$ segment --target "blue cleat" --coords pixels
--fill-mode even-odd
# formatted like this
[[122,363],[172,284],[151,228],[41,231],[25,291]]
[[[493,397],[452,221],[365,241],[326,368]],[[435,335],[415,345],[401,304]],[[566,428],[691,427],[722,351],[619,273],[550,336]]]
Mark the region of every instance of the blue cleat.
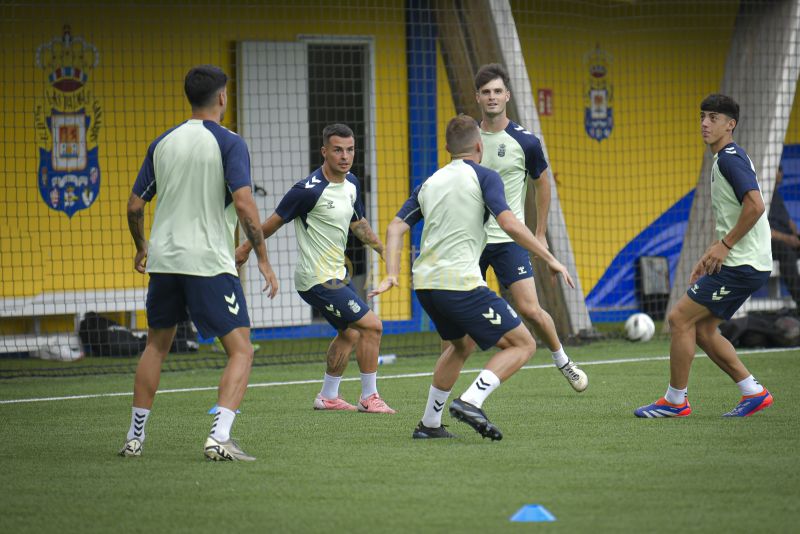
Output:
[[652,404],[640,407],[634,410],[634,415],[641,418],[656,418],[679,417],[685,417],[691,414],[691,407],[686,399],[679,405],[671,404],[663,397]]
[[773,397],[765,387],[762,392],[754,395],[743,396],[736,407],[722,416],[724,417],[746,417],[751,415],[772,405],[773,401]]

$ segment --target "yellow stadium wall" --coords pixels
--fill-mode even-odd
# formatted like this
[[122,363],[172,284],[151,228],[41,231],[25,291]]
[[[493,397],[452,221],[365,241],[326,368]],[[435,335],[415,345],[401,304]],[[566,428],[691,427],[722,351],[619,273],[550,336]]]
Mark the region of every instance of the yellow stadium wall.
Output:
[[[266,6],[239,1],[226,4],[222,20],[213,15],[207,2],[184,5],[133,5],[116,0],[94,8],[45,2],[15,6],[13,17],[0,20],[5,98],[2,104],[6,125],[1,134],[4,166],[0,179],[3,196],[0,217],[0,272],[3,298],[49,292],[145,287],[146,279],[131,269],[133,249],[126,225],[125,204],[148,144],[161,132],[186,118],[190,111],[182,90],[183,75],[192,64],[216,63],[233,75],[237,40],[295,41],[298,35],[371,35],[375,38],[377,176],[380,236],[406,197],[409,171],[404,2],[385,0],[348,17],[340,10],[322,6],[312,18],[284,3]],[[713,11],[720,28],[713,35],[704,28],[695,28],[673,14],[668,2],[636,5],[637,17],[610,18],[602,5],[580,4],[581,13],[566,13],[563,2],[537,1],[535,15],[527,1],[511,1],[534,94],[539,87],[553,90],[554,115],[541,117],[542,128],[584,291],[588,293],[620,249],[696,184],[704,147],[698,134],[697,105],[705,94],[718,90],[738,4],[733,2],[712,7],[698,5],[692,9]],[[102,107],[102,123],[98,142],[102,185],[97,202],[70,218],[45,206],[35,185],[38,161],[34,108],[42,102],[47,88],[46,73],[35,67],[36,47],[61,35],[64,23],[99,50],[100,62],[87,84]],[[614,131],[602,143],[589,138],[582,127],[588,69],[583,57],[597,45],[611,56],[608,78],[613,85]],[[444,126],[455,113],[443,63],[439,54],[437,102],[440,164],[449,160],[444,147]],[[395,290],[382,299],[381,316],[388,320],[409,318],[409,292]],[[800,144],[800,109],[796,98],[785,143]],[[230,84],[230,111],[224,124],[235,130],[235,84]],[[2,331],[27,329],[25,319],[1,322]],[[403,287],[411,287],[406,265]]]
[[[205,63],[217,64],[234,78],[229,86],[229,110],[224,125],[236,130],[235,47],[238,40],[295,41],[298,35],[372,35],[375,40],[375,78],[379,224],[377,230],[381,236],[408,191],[408,144],[404,1],[375,2],[375,9],[359,11],[357,16],[343,17],[346,13],[330,6],[316,10],[313,18],[285,3],[267,6],[239,1],[227,3],[221,16],[207,3],[181,5],[135,5],[118,1],[92,7],[45,2],[15,7],[14,17],[0,21],[3,63],[5,128],[1,132],[5,169],[0,174],[3,210],[0,214],[0,270],[3,297],[28,296],[48,292],[144,287],[147,279],[132,270],[133,247],[126,223],[125,204],[149,143],[164,130],[186,119],[191,112],[183,92],[183,77],[190,66]],[[36,186],[38,155],[34,124],[34,107],[41,103],[48,87],[47,74],[35,66],[36,47],[62,35],[63,25],[70,24],[73,37],[81,37],[95,46],[100,54],[99,65],[91,71],[86,89],[93,93],[103,110],[99,138],[100,195],[91,207],[70,217],[45,205]],[[408,292],[396,291],[384,297],[383,315],[385,319],[408,319],[410,311]],[[6,320],[4,328],[24,329],[25,321]],[[146,228],[153,215],[148,208]],[[140,312],[138,325],[146,324]]]
[[[735,1],[722,6],[692,6],[694,15],[714,15],[720,23],[716,32],[686,24],[686,17],[676,17],[669,2],[637,4],[635,17],[609,17],[608,5],[583,6],[567,14],[561,2],[538,2],[536,18],[526,8],[526,2],[511,2],[535,98],[539,87],[553,90],[553,115],[540,117],[544,139],[558,186],[558,193],[585,295],[594,287],[618,252],[632,239],[696,185],[705,148],[699,135],[698,106],[703,97],[719,89],[738,5]],[[587,106],[588,63],[584,60],[597,46],[611,57],[607,77],[613,88],[614,127],[609,137],[599,142],[589,137],[584,129],[584,111]]]

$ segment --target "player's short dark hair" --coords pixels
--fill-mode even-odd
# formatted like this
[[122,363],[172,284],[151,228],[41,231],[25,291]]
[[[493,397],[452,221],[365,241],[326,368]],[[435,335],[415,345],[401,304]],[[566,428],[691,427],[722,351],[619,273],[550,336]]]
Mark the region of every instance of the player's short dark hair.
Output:
[[722,113],[735,120],[738,126],[739,118],[739,104],[732,98],[728,96],[720,94],[711,94],[704,99],[700,106],[701,111]]
[[184,86],[184,91],[193,109],[198,108],[204,108],[212,104],[219,91],[225,87],[227,83],[228,77],[221,68],[211,65],[202,65],[191,68],[185,77]]
[[476,142],[480,141],[480,133],[478,128],[478,124],[474,118],[464,114],[460,114],[449,121],[446,131],[446,139],[447,149],[450,154],[454,154],[467,152],[471,152]]
[[323,130],[322,135],[323,145],[327,145],[331,137],[334,136],[345,138],[353,137],[354,139],[354,134],[351,128],[343,124],[337,123],[326,126]]
[[481,87],[495,79],[500,78],[507,89],[510,90],[510,80],[509,75],[505,68],[500,64],[496,63],[492,63],[481,66],[475,76],[474,82],[476,91],[480,90]]

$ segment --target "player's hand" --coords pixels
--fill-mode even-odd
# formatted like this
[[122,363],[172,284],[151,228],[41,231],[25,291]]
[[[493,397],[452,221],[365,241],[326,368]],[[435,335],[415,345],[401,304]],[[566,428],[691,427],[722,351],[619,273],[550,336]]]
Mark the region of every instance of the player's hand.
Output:
[[719,241],[717,241],[709,247],[699,262],[702,264],[704,273],[710,275],[720,272],[723,263],[728,254],[729,250],[726,246]]
[[249,258],[249,254],[252,248],[247,244],[243,244],[236,248],[235,253],[235,262],[237,268],[241,268],[248,259]]
[[689,280],[689,286],[694,285],[705,273],[703,263],[699,261],[695,266],[692,271]]
[[263,292],[267,292],[269,298],[273,299],[276,295],[278,291],[279,285],[277,278],[269,263],[267,262],[259,262],[259,269],[266,282]]
[[789,246],[793,248],[800,248],[800,238],[796,235],[793,234],[789,235],[786,241]]
[[136,271],[142,274],[146,274],[146,269],[147,249],[142,250],[137,252],[134,259],[134,267]]
[[372,290],[367,294],[368,298],[372,298],[380,294],[385,292],[394,287],[399,287],[397,277],[392,276],[388,276],[382,280],[378,287]]
[[553,277],[553,282],[554,284],[558,274],[561,274],[564,278],[565,282],[572,288],[575,288],[575,284],[568,271],[566,267],[562,264],[556,260],[552,260],[554,261],[547,263]]

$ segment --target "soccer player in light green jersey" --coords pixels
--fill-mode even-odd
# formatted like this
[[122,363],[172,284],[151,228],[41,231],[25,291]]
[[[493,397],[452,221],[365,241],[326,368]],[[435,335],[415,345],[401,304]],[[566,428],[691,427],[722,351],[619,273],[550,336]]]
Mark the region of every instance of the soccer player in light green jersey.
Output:
[[[515,216],[525,222],[524,207],[528,179],[532,180],[536,193],[537,216],[535,237],[547,247],[546,232],[551,192],[547,169],[548,165],[540,142],[533,134],[507,118],[506,107],[511,98],[509,75],[500,64],[488,64],[480,68],[475,77],[476,98],[482,114],[480,126],[484,150],[482,165],[498,172],[503,180],[507,202]],[[511,292],[516,311],[530,322],[537,334],[551,351],[553,362],[575,391],[582,392],[588,387],[588,376],[567,356],[559,339],[552,317],[539,304],[529,252],[516,243],[500,226],[493,216],[486,222],[487,244],[479,261],[484,278],[489,266],[492,267],[500,283]]]
[[733,132],[739,122],[739,105],[730,97],[713,93],[703,100],[700,106],[700,122],[702,138],[715,156],[710,175],[712,208],[716,222],[715,231],[717,238],[708,248],[694,267],[690,277],[688,290],[668,313],[671,336],[670,359],[670,381],[665,395],[652,404],[637,408],[633,414],[642,418],[683,417],[691,414],[687,393],[690,370],[697,344],[737,385],[742,395],[739,404],[723,416],[730,417],[749,416],[771,405],[774,397],[758,382],[739,359],[733,346],[718,330],[719,325],[732,317],[749,296],[767,282],[772,268],[770,231],[763,199],[753,163],[743,149],[733,141]]

